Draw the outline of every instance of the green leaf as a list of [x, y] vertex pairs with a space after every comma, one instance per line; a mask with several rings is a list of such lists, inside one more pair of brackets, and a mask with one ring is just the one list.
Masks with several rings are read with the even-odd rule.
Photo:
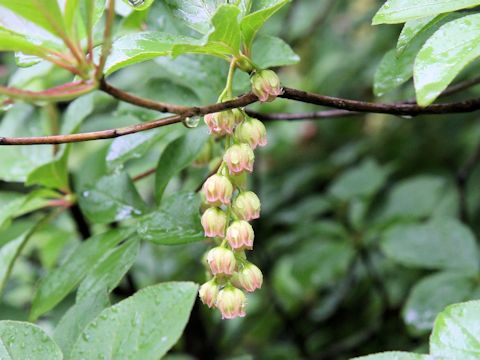
[[106, 308], [110, 305], [110, 302], [106, 291], [101, 291], [85, 298], [71, 307], [62, 317], [57, 325], [53, 334], [53, 338], [61, 349], [66, 359], [70, 359], [70, 353], [74, 344], [86, 326]]
[[122, 0], [135, 10], [140, 11], [146, 10], [147, 9], [153, 4], [154, 0]]
[[436, 218], [424, 224], [399, 224], [389, 229], [384, 235], [381, 245], [382, 249], [389, 258], [407, 266], [431, 269], [449, 269], [462, 270], [470, 274], [475, 274], [479, 268], [478, 260], [479, 252], [474, 234], [468, 228], [457, 220], [445, 218]]
[[61, 351], [52, 339], [38, 326], [26, 322], [12, 321], [0, 321], [0, 358], [3, 360], [23, 360], [27, 359], [32, 360], [62, 360], [63, 356]]
[[[37, 146], [24, 146], [4, 147], [0, 152], [0, 179], [5, 181], [16, 182], [24, 182], [32, 171], [43, 164], [52, 160], [52, 146], [48, 145], [39, 145]], [[3, 136], [37, 136], [45, 134], [42, 124], [42, 120], [45, 120], [38, 111], [28, 105], [20, 104], [14, 106], [3, 118], [0, 124], [0, 134]]]
[[64, 263], [59, 267], [50, 272], [41, 281], [34, 297], [30, 317], [35, 320], [40, 316], [53, 308], [67, 295], [73, 290], [93, 267], [102, 259], [105, 254], [117, 244], [129, 236], [130, 231], [126, 230], [113, 230], [106, 233], [96, 235], [84, 242], [80, 244], [72, 254], [66, 258]]
[[446, 306], [469, 299], [475, 286], [475, 282], [473, 278], [467, 275], [460, 273], [444, 272], [426, 277], [417, 283], [409, 294], [407, 301], [402, 311], [402, 315], [404, 322], [412, 328], [416, 334], [422, 334], [429, 333], [433, 326], [435, 318]]
[[66, 29], [63, 22], [63, 15], [58, 4], [57, 0], [26, 0], [18, 1], [0, 0], [0, 5], [11, 10], [18, 15], [54, 34], [59, 35], [59, 31]]
[[181, 335], [186, 324], [197, 293], [197, 285], [192, 283], [176, 283], [172, 282], [144, 288], [131, 297], [105, 310], [87, 326], [75, 344], [71, 355], [72, 359], [86, 358], [91, 359], [105, 358], [116, 359], [154, 359], [161, 358], [177, 341]]
[[424, 355], [407, 352], [391, 351], [393, 352], [386, 352], [359, 357], [356, 357], [350, 360], [435, 360], [434, 358], [428, 355]]
[[439, 16], [431, 16], [417, 19], [406, 22], [402, 29], [398, 39], [396, 48], [398, 53], [401, 53], [408, 45], [411, 41], [423, 31], [436, 19], [445, 15], [441, 15]]
[[105, 71], [106, 76], [124, 67], [137, 63], [153, 59], [160, 56], [170, 56], [175, 45], [181, 43], [187, 43], [194, 42], [193, 39], [177, 35], [158, 32], [145, 32], [139, 33], [128, 34], [115, 40], [112, 45], [112, 51], [106, 62]]
[[82, 186], [80, 193], [79, 202], [80, 207], [89, 220], [95, 223], [107, 223], [115, 221], [121, 221], [131, 217], [140, 215], [145, 211], [146, 207], [130, 177], [124, 171], [116, 171], [114, 174], [103, 176], [92, 183]]
[[434, 329], [430, 338], [430, 352], [433, 356], [444, 359], [451, 359], [474, 360], [478, 359], [480, 355], [480, 300], [463, 303], [449, 306], [436, 318]]
[[165, 0], [165, 3], [172, 9], [175, 16], [183, 20], [193, 29], [203, 34], [209, 33], [211, 26], [210, 21], [219, 6], [225, 4], [225, 0], [192, 0], [188, 1], [180, 0]]
[[214, 29], [207, 37], [202, 40], [192, 41], [188, 43], [174, 46], [172, 55], [176, 56], [187, 53], [195, 53], [212, 55], [228, 59], [229, 55], [236, 56], [240, 54], [241, 38], [240, 26], [238, 22], [240, 11], [238, 7], [230, 5], [222, 5], [217, 10], [215, 14], [212, 18], [212, 22]]
[[28, 226], [21, 234], [1, 247], [0, 250], [0, 294], [2, 293], [5, 286], [10, 276], [13, 267], [16, 260], [30, 238], [33, 232], [36, 228], [37, 224], [33, 223]]
[[49, 188], [65, 190], [69, 188], [68, 159], [70, 148], [70, 146], [62, 146], [60, 150], [56, 155], [54, 160], [35, 169], [28, 175], [26, 182], [26, 186], [35, 185], [42, 185]]
[[433, 1], [429, 0], [418, 0], [414, 1], [408, 0], [388, 0], [376, 14], [373, 19], [373, 25], [401, 23], [406, 22], [410, 20], [432, 16], [444, 13], [451, 12], [462, 9], [474, 7], [480, 5], [480, 0], [437, 0]]
[[172, 245], [189, 243], [204, 240], [203, 230], [200, 225], [199, 209], [200, 203], [200, 199], [198, 195], [191, 193], [178, 193], [169, 197], [162, 201], [162, 206], [155, 211], [139, 219], [137, 227], [139, 236], [143, 239], [161, 245]]
[[415, 86], [418, 104], [422, 106], [429, 106], [464, 68], [480, 56], [480, 14], [476, 14], [463, 17], [448, 23], [443, 26], [428, 40], [420, 51], [415, 61], [414, 72]]
[[[380, 96], [396, 88], [409, 80], [413, 75], [415, 58], [427, 40], [444, 24], [454, 19], [458, 18], [459, 14], [448, 14], [438, 16], [431, 20], [417, 31], [401, 51], [398, 48], [387, 53], [382, 60], [375, 74], [374, 90], [375, 96]], [[407, 39], [402, 40], [407, 42]]]
[[77, 292], [77, 303], [99, 292], [105, 291], [109, 293], [115, 288], [133, 264], [137, 256], [139, 249], [139, 242], [138, 238], [132, 238], [113, 250], [100, 261], [85, 278], [81, 283]]
[[19, 51], [25, 54], [34, 55], [41, 57], [45, 57], [47, 53], [47, 49], [41, 46], [35, 44], [27, 40], [23, 37], [0, 29], [0, 51]]
[[61, 134], [70, 134], [76, 132], [80, 126], [83, 121], [94, 111], [94, 106], [95, 94], [92, 93], [82, 96], [71, 102], [66, 111], [63, 118], [61, 129]]
[[177, 139], [168, 145], [160, 157], [157, 167], [155, 178], [155, 195], [158, 204], [161, 201], [164, 191], [172, 177], [191, 164], [191, 163], [197, 156], [207, 139], [208, 135], [204, 127], [198, 129], [189, 131], [186, 135]]
[[290, 46], [281, 39], [277, 37], [269, 36], [258, 36], [253, 44], [252, 53], [254, 63], [261, 68], [268, 68], [281, 66], [294, 65], [300, 61], [300, 57], [292, 50]]
[[334, 197], [340, 200], [347, 201], [357, 197], [367, 198], [372, 196], [381, 189], [387, 178], [389, 171], [386, 169], [381, 167], [375, 160], [367, 159], [357, 166], [347, 170], [333, 183], [329, 190], [330, 194]]
[[246, 48], [250, 49], [256, 34], [268, 19], [272, 16], [285, 5], [291, 1], [289, 0], [263, 0], [259, 2], [257, 10], [246, 16], [242, 19], [240, 25], [243, 39], [245, 43]]
[[403, 218], [410, 219], [429, 217], [441, 208], [442, 204], [455, 190], [452, 185], [447, 180], [440, 177], [428, 176], [418, 176], [401, 181], [397, 184], [388, 195], [387, 201], [381, 217], [385, 219]]

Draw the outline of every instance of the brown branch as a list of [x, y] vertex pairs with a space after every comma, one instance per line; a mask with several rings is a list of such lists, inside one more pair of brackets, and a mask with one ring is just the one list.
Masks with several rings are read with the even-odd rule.
[[310, 120], [317, 120], [337, 118], [344, 117], [350, 117], [354, 116], [363, 115], [363, 113], [356, 112], [345, 110], [331, 110], [311, 112], [299, 113], [277, 113], [267, 114], [254, 111], [250, 110], [246, 110], [247, 114], [253, 117], [265, 122], [270, 121], [287, 121]]
[[[95, 140], [115, 138], [164, 126], [181, 122], [187, 115], [176, 115], [153, 121], [120, 128], [91, 132], [66, 135], [59, 135], [32, 137], [0, 137], [0, 145], [27, 145], [50, 144], [56, 144], [80, 142]], [[225, 102], [191, 109], [188, 116], [193, 116], [204, 115], [234, 108], [243, 107], [253, 103], [257, 101], [257, 97], [251, 93], [249, 93], [236, 99]]]
[[103, 37], [103, 41], [101, 53], [98, 66], [97, 67], [95, 76], [97, 80], [98, 79], [102, 78], [106, 62], [111, 50], [112, 44], [112, 31], [113, 23], [115, 15], [115, 0], [109, 0], [107, 15], [105, 25]]
[[307, 92], [290, 88], [284, 88], [284, 94], [279, 97], [302, 102], [317, 105], [350, 111], [370, 113], [380, 113], [403, 116], [409, 116], [456, 113], [464, 113], [476, 111], [480, 109], [480, 98], [472, 99], [458, 102], [448, 103], [433, 104], [427, 107], [421, 107], [415, 104], [403, 103], [375, 103], [334, 97]]
[[156, 167], [149, 169], [146, 171], [139, 174], [132, 178], [132, 179], [134, 182], [139, 181], [152, 175], [156, 172]]
[[182, 114], [187, 112], [193, 108], [188, 107], [160, 102], [159, 102], [139, 97], [135, 95], [130, 94], [111, 85], [106, 82], [105, 79], [100, 79], [100, 89], [109, 94], [115, 98], [119, 100], [139, 106], [145, 108], [167, 113]]

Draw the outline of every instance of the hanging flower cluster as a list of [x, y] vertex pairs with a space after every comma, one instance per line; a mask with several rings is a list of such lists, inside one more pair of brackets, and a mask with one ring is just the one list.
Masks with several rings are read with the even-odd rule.
[[[246, 297], [244, 291], [251, 292], [262, 287], [263, 277], [261, 270], [247, 260], [246, 252], [254, 248], [254, 230], [249, 222], [259, 218], [261, 205], [258, 196], [245, 188], [245, 175], [253, 171], [255, 157], [254, 150], [267, 144], [266, 128], [261, 121], [250, 117], [242, 110], [234, 109], [204, 116], [204, 120], [208, 127], [211, 135], [215, 137], [225, 137], [226, 147], [221, 164], [217, 172], [206, 180], [202, 188], [202, 195], [207, 207], [202, 216], [201, 221], [206, 237], [214, 239], [218, 245], [207, 252], [206, 261], [212, 278], [201, 286], [199, 293], [201, 301], [209, 307], [219, 308], [223, 319], [229, 319], [245, 316]], [[271, 70], [262, 70], [252, 76], [252, 90], [261, 101], [271, 101], [282, 92], [278, 78]]]

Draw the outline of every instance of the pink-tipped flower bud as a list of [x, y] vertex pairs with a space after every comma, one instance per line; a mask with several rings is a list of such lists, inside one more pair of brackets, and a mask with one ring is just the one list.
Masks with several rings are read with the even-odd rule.
[[226, 110], [228, 111], [224, 111], [212, 114], [205, 115], [204, 120], [208, 127], [211, 134], [221, 136], [227, 135], [231, 135], [237, 123], [239, 115], [231, 110]]
[[207, 261], [210, 267], [211, 271], [213, 275], [231, 275], [234, 273], [236, 266], [236, 261], [234, 253], [230, 250], [222, 247], [215, 247], [209, 251], [207, 257]]
[[268, 70], [261, 70], [251, 77], [251, 81], [252, 87], [252, 91], [258, 98], [262, 102], [270, 102], [276, 99], [277, 96], [283, 94], [283, 90], [281, 87], [280, 80], [275, 72]]
[[223, 237], [225, 234], [225, 229], [227, 222], [227, 215], [223, 211], [218, 208], [208, 208], [202, 216], [201, 221], [204, 231], [206, 237], [214, 238], [215, 237]]
[[238, 317], [245, 317], [246, 298], [244, 293], [240, 290], [232, 286], [228, 285], [220, 291], [217, 297], [217, 308], [221, 311], [222, 315], [222, 319], [232, 319]]
[[235, 221], [228, 227], [227, 231], [226, 238], [229, 244], [233, 249], [237, 250], [246, 249], [250, 250], [253, 248], [254, 238], [254, 232], [252, 226], [248, 222], [243, 220], [238, 220], [240, 221]]
[[249, 221], [260, 218], [261, 203], [257, 195], [250, 191], [240, 193], [234, 201], [232, 208], [235, 215], [242, 220]]
[[212, 279], [201, 286], [199, 290], [199, 296], [202, 303], [206, 305], [210, 308], [214, 307], [216, 303], [218, 294], [219, 292], [219, 287], [215, 280], [213, 279]]
[[249, 145], [243, 143], [234, 145], [229, 148], [224, 155], [224, 159], [231, 174], [238, 174], [244, 171], [252, 172], [255, 157], [253, 151]]
[[242, 270], [235, 274], [233, 278], [232, 277], [232, 282], [236, 285], [238, 285], [244, 289], [248, 292], [253, 292], [257, 289], [261, 289], [263, 282], [263, 275], [260, 269], [252, 263], [248, 263], [248, 264], [244, 266]]
[[205, 200], [210, 204], [217, 206], [223, 204], [230, 204], [233, 191], [233, 186], [229, 179], [225, 176], [217, 174], [214, 174], [206, 180], [203, 186], [203, 193], [205, 196]]
[[235, 137], [241, 142], [248, 143], [253, 150], [258, 146], [262, 147], [267, 145], [267, 134], [266, 129], [263, 123], [256, 119], [251, 118], [247, 119], [236, 128], [235, 133]]

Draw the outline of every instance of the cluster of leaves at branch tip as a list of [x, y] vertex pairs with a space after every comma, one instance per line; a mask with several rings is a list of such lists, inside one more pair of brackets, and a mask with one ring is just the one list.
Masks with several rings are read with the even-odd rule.
[[[261, 207], [260, 200], [256, 194], [247, 190], [244, 175], [253, 172], [255, 159], [254, 150], [267, 145], [267, 134], [265, 126], [259, 120], [251, 118], [243, 110], [235, 109], [205, 116], [205, 121], [212, 136], [216, 138], [222, 138], [225, 143], [225, 150], [222, 161], [217, 171], [205, 181], [202, 190], [204, 212], [201, 219], [205, 236], [212, 239], [217, 245], [206, 254], [206, 260], [211, 279], [201, 286], [199, 293], [201, 301], [209, 307], [215, 307], [219, 309], [224, 320], [246, 316], [246, 297], [243, 291], [252, 292], [262, 287], [263, 277], [261, 270], [247, 260], [246, 252], [254, 248], [254, 230], [249, 222], [259, 218]], [[276, 74], [269, 70], [262, 70], [252, 77], [252, 87], [262, 101], [271, 101], [281, 93], [280, 82]]]

